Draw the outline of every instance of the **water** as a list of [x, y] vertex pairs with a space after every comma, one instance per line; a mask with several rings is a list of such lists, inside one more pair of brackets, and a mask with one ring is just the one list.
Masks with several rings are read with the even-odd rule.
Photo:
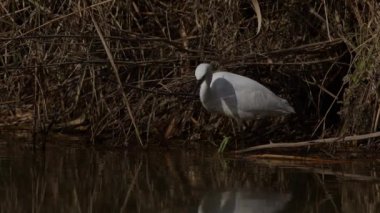
[[45, 151], [35, 150], [26, 145], [12, 145], [12, 140], [0, 143], [0, 212], [206, 212], [259, 212], [263, 213], [276, 212], [380, 212], [380, 183], [378, 178], [379, 164], [374, 161], [358, 161], [335, 164], [304, 164], [297, 162], [274, 161], [266, 160], [254, 161], [236, 160], [217, 156], [212, 150], [190, 151], [185, 147], [168, 150], [159, 149], [146, 152], [116, 150], [106, 150], [101, 147], [92, 147], [65, 145], [58, 143], [49, 143]]

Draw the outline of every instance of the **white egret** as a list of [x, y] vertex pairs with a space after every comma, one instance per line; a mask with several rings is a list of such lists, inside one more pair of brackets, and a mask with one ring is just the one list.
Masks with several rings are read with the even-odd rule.
[[277, 96], [270, 90], [258, 82], [246, 77], [228, 72], [220, 71], [214, 73], [213, 66], [207, 63], [203, 63], [198, 65], [195, 71], [195, 76], [200, 86], [200, 93], [199, 93], [202, 104], [207, 111], [224, 114], [235, 119], [240, 123], [241, 121], [268, 116], [295, 113], [293, 107], [289, 105], [288, 101]]

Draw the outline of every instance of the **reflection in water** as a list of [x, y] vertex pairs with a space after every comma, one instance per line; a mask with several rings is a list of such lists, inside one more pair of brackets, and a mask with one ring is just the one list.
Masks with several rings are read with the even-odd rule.
[[29, 147], [14, 145], [14, 140], [7, 143], [0, 143], [0, 212], [7, 212], [195, 212], [205, 212], [232, 209], [236, 212], [254, 212], [252, 208], [257, 212], [324, 212], [380, 212], [380, 185], [376, 176], [380, 167], [377, 163], [364, 162], [335, 165], [322, 165], [289, 167], [289, 165], [267, 164], [237, 160], [229, 160], [213, 156], [214, 151], [188, 151], [184, 148], [177, 150], [151, 150], [147, 152], [114, 150], [106, 150], [102, 147], [80, 147], [64, 146], [60, 143], [49, 143], [45, 151], [34, 151]]
[[245, 190], [238, 190], [234, 191], [228, 191], [220, 193], [211, 193], [205, 196], [202, 200], [200, 205], [198, 209], [198, 213], [253, 213], [251, 212], [270, 213], [278, 212], [284, 209], [286, 203], [290, 201], [291, 197], [290, 193], [269, 192], [266, 190], [257, 190], [253, 191]]

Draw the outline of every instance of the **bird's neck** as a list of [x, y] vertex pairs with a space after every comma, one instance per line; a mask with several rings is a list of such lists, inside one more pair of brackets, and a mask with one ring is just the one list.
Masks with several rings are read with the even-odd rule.
[[206, 78], [202, 83], [200, 89], [200, 98], [202, 102], [203, 103], [207, 101], [205, 100], [210, 100], [207, 98], [211, 95], [211, 91], [212, 92], [210, 88], [211, 84], [211, 80], [213, 79], [209, 78]]

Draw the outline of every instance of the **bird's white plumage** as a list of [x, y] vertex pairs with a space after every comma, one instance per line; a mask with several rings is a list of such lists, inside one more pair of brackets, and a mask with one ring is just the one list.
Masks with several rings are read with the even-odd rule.
[[294, 113], [294, 110], [285, 99], [280, 98], [267, 88], [259, 83], [249, 78], [239, 75], [227, 72], [214, 72], [211, 64], [203, 63], [198, 65], [195, 71], [196, 80], [201, 81], [200, 92], [200, 99], [204, 107], [211, 112], [218, 112], [234, 118], [238, 120], [246, 120], [264, 116]]

